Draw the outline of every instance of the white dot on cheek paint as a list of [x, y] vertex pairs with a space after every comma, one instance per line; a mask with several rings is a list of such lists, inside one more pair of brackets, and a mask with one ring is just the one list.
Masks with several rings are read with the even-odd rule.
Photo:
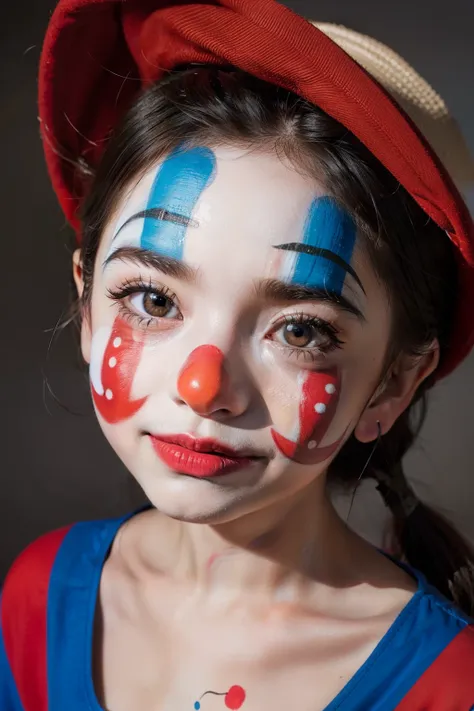
[[315, 448], [317, 444], [316, 441], [313, 440], [309, 442], [308, 445], [307, 445], [310, 450]]
[[326, 405], [323, 403], [317, 403], [314, 407], [316, 413], [320, 414], [324, 414], [326, 410]]
[[106, 397], [108, 400], [112, 400], [113, 398], [113, 392], [109, 389], [107, 389], [105, 393]]
[[117, 359], [115, 357], [111, 357], [109, 360], [108, 364], [110, 368], [114, 368], [115, 367], [117, 363]]
[[325, 387], [325, 389], [326, 393], [330, 394], [334, 394], [336, 392], [336, 388], [334, 384], [327, 384]]
[[120, 337], [116, 337], [113, 342], [114, 349], [115, 348], [119, 348], [122, 342], [122, 340]]

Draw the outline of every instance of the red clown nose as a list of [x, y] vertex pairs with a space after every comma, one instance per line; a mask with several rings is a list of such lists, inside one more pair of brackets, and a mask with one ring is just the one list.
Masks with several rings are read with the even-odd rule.
[[204, 345], [198, 347], [190, 354], [179, 375], [177, 384], [179, 395], [192, 409], [201, 414], [205, 414], [209, 412], [216, 400], [222, 386], [224, 355], [220, 349], [212, 345]]

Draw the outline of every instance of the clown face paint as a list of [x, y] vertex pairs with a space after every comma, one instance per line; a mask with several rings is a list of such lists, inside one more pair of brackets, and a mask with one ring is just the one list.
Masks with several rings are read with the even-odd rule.
[[204, 147], [198, 147], [188, 150], [177, 149], [167, 157], [158, 171], [150, 194], [147, 211], [152, 212], [158, 208], [168, 215], [168, 219], [159, 216], [146, 218], [142, 233], [140, 246], [144, 249], [155, 250], [167, 256], [177, 259], [182, 259], [187, 224], [191, 221], [192, 213], [201, 194], [212, 180], [215, 169], [215, 156], [211, 150]]
[[[279, 266], [280, 275], [293, 284], [312, 289], [321, 289], [341, 297], [347, 273], [352, 276], [363, 291], [361, 281], [350, 264], [356, 240], [356, 229], [353, 220], [332, 198], [325, 196], [312, 200], [304, 227], [302, 241], [274, 245], [288, 254]], [[298, 384], [301, 392], [297, 424], [290, 440], [272, 428], [273, 440], [283, 455], [301, 464], [315, 464], [329, 458], [341, 444], [342, 437], [330, 445], [323, 447], [319, 446], [333, 419], [339, 397], [340, 383], [336, 373], [309, 372], [300, 376]]]
[[[115, 235], [108, 256], [123, 246], [137, 246], [177, 260], [182, 259], [187, 229], [192, 224], [196, 224], [191, 217], [201, 194], [214, 178], [215, 156], [209, 148], [197, 147], [188, 150], [179, 148], [166, 157], [155, 173], [145, 206], [124, 220]], [[91, 363], [91, 378], [94, 403], [105, 421], [111, 424], [119, 422], [132, 416], [141, 408], [147, 398], [135, 401], [130, 399], [132, 382], [140, 361], [143, 348], [144, 332], [136, 334], [122, 319], [117, 317], [104, 352], [103, 346], [104, 334], [103, 329], [94, 336]]]
[[127, 216], [127, 211], [122, 218], [108, 254], [123, 246], [135, 246], [145, 250], [155, 251], [161, 255], [182, 260], [188, 226], [198, 226], [192, 215], [197, 203], [203, 192], [214, 180], [216, 161], [213, 151], [205, 147], [197, 147], [189, 149], [179, 148], [168, 155], [155, 173], [146, 204], [135, 205], [132, 200], [133, 215]]
[[330, 457], [340, 445], [342, 438], [328, 446], [319, 447], [320, 442], [326, 433], [336, 412], [340, 389], [340, 384], [336, 371], [327, 373], [321, 372], [310, 372], [300, 375], [298, 384], [301, 390], [299, 412], [299, 420], [295, 428], [292, 439], [288, 439], [272, 428], [272, 435], [273, 439], [280, 452], [286, 457], [302, 464], [316, 464]]
[[[90, 322], [93, 336], [91, 374], [94, 400], [105, 435], [156, 507], [169, 515], [188, 521], [219, 520], [257, 509], [267, 501], [285, 500], [321, 475], [367, 402], [385, 356], [391, 324], [383, 289], [360, 244], [355, 244], [355, 226], [316, 180], [312, 180], [273, 153], [227, 146], [176, 151], [131, 182], [105, 231], [94, 276]], [[153, 443], [174, 440], [206, 447], [210, 442], [250, 462], [203, 485], [203, 477], [182, 476], [175, 463], [161, 459]], [[91, 345], [84, 340], [87, 356]]]
[[314, 200], [310, 206], [304, 229], [302, 242], [286, 243], [275, 247], [289, 253], [284, 262], [282, 274], [291, 282], [302, 286], [325, 289], [336, 294], [341, 295], [346, 275], [349, 273], [361, 287], [362, 285], [356, 273], [350, 264], [356, 240], [356, 228], [352, 219], [332, 198], [325, 196]]
[[143, 350], [144, 334], [137, 333], [121, 318], [117, 317], [111, 329], [104, 327], [98, 330], [92, 342], [90, 374], [93, 400], [98, 411], [105, 421], [110, 424], [115, 424], [131, 417], [145, 404], [146, 398], [132, 399], [131, 394], [133, 382]]

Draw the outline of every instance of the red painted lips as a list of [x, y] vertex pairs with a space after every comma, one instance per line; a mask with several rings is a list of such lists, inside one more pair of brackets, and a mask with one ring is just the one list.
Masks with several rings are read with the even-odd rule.
[[175, 472], [201, 478], [209, 478], [230, 473], [239, 469], [246, 468], [259, 459], [244, 452], [239, 453], [214, 439], [196, 439], [188, 435], [151, 435], [150, 438], [156, 453], [165, 464]]

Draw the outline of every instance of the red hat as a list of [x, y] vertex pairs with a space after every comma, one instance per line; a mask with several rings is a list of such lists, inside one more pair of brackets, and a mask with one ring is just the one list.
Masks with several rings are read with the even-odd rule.
[[460, 287], [450, 346], [438, 377], [447, 374], [467, 355], [474, 343], [474, 320], [471, 306], [474, 302], [474, 225], [467, 207], [450, 177], [431, 147], [405, 113], [375, 79], [321, 30], [273, 0], [146, 0], [60, 0], [49, 24], [41, 57], [39, 83], [39, 114], [47, 164], [55, 192], [70, 223], [79, 232], [78, 210], [86, 189], [76, 163], [96, 167], [108, 135], [143, 87], [160, 79], [165, 72], [179, 65], [194, 62], [232, 65], [294, 92], [318, 106], [349, 129], [397, 179], [420, 206], [447, 234], [457, 248]]

